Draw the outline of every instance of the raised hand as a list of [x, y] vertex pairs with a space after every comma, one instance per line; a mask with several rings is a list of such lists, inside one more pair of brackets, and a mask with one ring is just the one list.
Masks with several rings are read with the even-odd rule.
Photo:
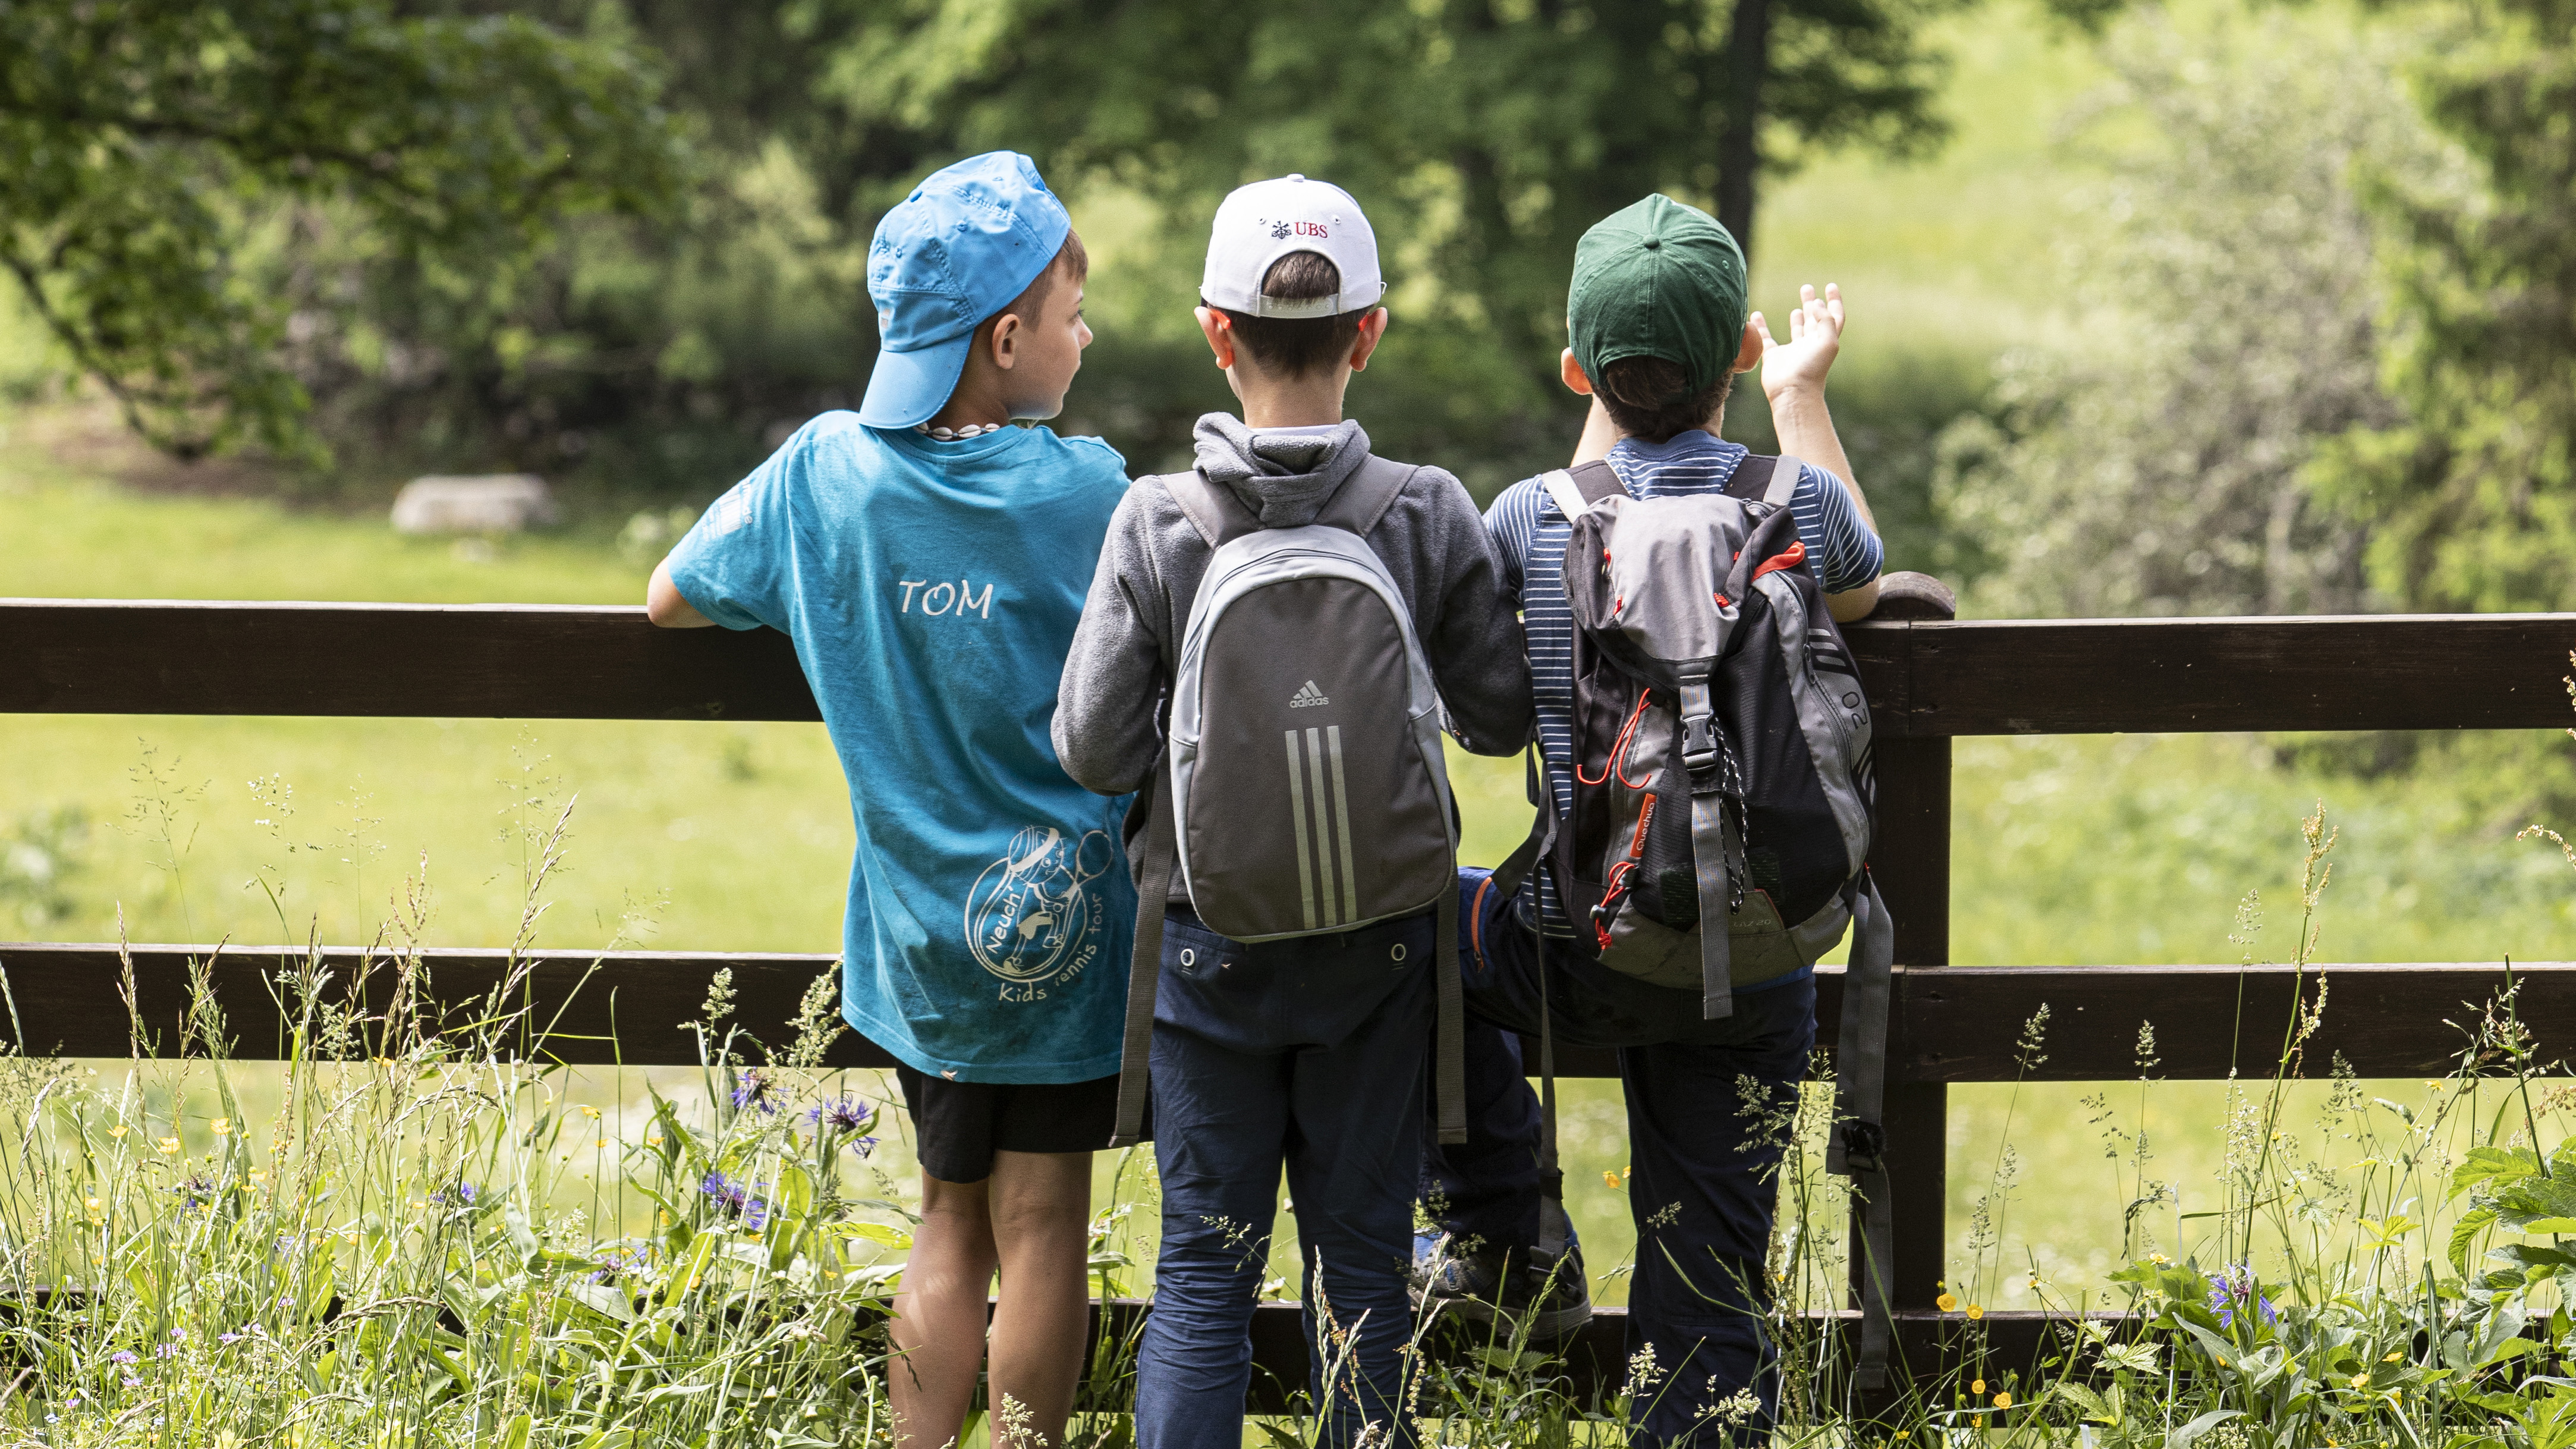
[[1789, 315], [1789, 339], [1784, 343], [1773, 336], [1761, 312], [1754, 312], [1750, 320], [1763, 339], [1761, 380], [1766, 396], [1776, 402], [1784, 393], [1802, 391], [1821, 394], [1830, 368], [1837, 355], [1846, 315], [1838, 284], [1827, 283], [1821, 298], [1812, 284], [1800, 287], [1801, 305]]

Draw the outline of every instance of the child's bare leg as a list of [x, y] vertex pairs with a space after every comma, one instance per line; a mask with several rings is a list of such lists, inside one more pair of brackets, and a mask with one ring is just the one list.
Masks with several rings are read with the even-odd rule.
[[[992, 1229], [999, 1256], [1000, 1291], [992, 1326], [990, 1352], [995, 1449], [1040, 1449], [1040, 1444], [1061, 1447], [1083, 1365], [1089, 1314], [1087, 1283], [1088, 1212], [1092, 1154], [997, 1152], [989, 1185]], [[1030, 1443], [1008, 1443], [999, 1407], [1005, 1397], [1026, 1407]]]
[[973, 1399], [984, 1356], [990, 1284], [997, 1265], [987, 1183], [957, 1184], [925, 1174], [922, 1216], [905, 1269], [890, 1331], [896, 1355], [888, 1367], [896, 1449], [943, 1449], [958, 1436]]

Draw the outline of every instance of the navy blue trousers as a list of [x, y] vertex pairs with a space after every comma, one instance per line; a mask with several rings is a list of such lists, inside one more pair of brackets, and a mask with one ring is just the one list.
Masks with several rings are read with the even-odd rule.
[[1285, 1171], [1302, 1249], [1310, 1396], [1325, 1409], [1320, 1444], [1348, 1447], [1376, 1422], [1378, 1444], [1408, 1446], [1413, 1438], [1402, 1412], [1402, 1359], [1412, 1319], [1406, 1291], [1414, 1195], [1421, 1176], [1427, 1054], [1435, 1009], [1436, 925], [1430, 913], [1341, 935], [1246, 945], [1217, 935], [1176, 907], [1167, 922], [1151, 1060], [1153, 1131], [1163, 1199], [1155, 1297], [1140, 1346], [1135, 1424], [1139, 1449], [1241, 1449], [1251, 1350], [1249, 1330], [1268, 1256], [1281, 1174]]
[[1777, 1411], [1777, 1363], [1762, 1320], [1770, 1300], [1764, 1267], [1776, 1211], [1780, 1135], [1765, 1124], [1793, 1108], [1814, 1036], [1814, 988], [1811, 976], [1737, 995], [1732, 1017], [1703, 1022], [1697, 993], [1645, 985], [1584, 958], [1567, 943], [1541, 942], [1523, 921], [1522, 906], [1485, 887], [1487, 871], [1461, 873], [1462, 976], [1467, 1004], [1469, 1141], [1427, 1154], [1424, 1200], [1446, 1229], [1505, 1248], [1535, 1243], [1540, 1220], [1540, 1112], [1514, 1032], [1538, 1035], [1542, 979], [1560, 1044], [1617, 1048], [1629, 1121], [1632, 1176], [1626, 1186], [1639, 1241], [1629, 1299], [1628, 1355], [1652, 1349], [1658, 1379], [1632, 1412], [1632, 1445], [1713, 1445], [1724, 1440], [1705, 1430], [1714, 1405], [1750, 1387], [1761, 1411], [1736, 1433], [1737, 1442], [1758, 1442]]

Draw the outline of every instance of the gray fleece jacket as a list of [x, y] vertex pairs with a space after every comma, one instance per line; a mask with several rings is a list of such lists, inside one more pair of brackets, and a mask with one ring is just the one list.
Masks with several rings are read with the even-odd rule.
[[[1075, 781], [1103, 795], [1123, 794], [1147, 783], [1161, 752], [1161, 703], [1211, 550], [1158, 477], [1134, 481], [1113, 517], [1062, 678], [1051, 734], [1062, 766]], [[1462, 485], [1444, 470], [1422, 467], [1367, 536], [1411, 613], [1455, 736], [1472, 753], [1508, 756], [1529, 741], [1534, 725], [1531, 682], [1521, 624], [1503, 589], [1501, 572], [1477, 509]], [[1346, 420], [1329, 432], [1254, 432], [1230, 414], [1210, 413], [1195, 426], [1196, 466], [1205, 478], [1227, 487], [1270, 528], [1309, 524], [1341, 483], [1371, 452], [1360, 424]]]

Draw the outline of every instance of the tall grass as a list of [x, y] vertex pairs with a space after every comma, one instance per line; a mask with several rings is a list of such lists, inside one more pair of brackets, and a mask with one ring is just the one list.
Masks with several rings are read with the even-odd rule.
[[[158, 1040], [126, 990], [134, 1053], [122, 1066], [0, 1055], [0, 1342], [6, 1354], [0, 1437], [29, 1444], [369, 1446], [875, 1445], [888, 1441], [884, 1327], [912, 1225], [896, 1185], [872, 1160], [878, 1109], [817, 1068], [837, 1032], [830, 974], [819, 975], [785, 1041], [771, 1046], [740, 1029], [722, 976], [693, 1023], [702, 1066], [686, 1092], [648, 1086], [639, 1123], [585, 1101], [577, 1077], [549, 1060], [525, 970], [563, 860], [572, 806], [531, 783], [511, 809], [520, 915], [501, 982], [461, 1014], [429, 978], [426, 864], [392, 886], [390, 913], [354, 967], [312, 948], [281, 951], [268, 977], [285, 1046], [259, 1120], [235, 1088], [234, 1036], [199, 962], [185, 1017]], [[2003, 1431], [2037, 1442], [2259, 1449], [2290, 1446], [2545, 1449], [2576, 1445], [2576, 1386], [2564, 1286], [2576, 1268], [2576, 1150], [2565, 1128], [2576, 1099], [2521, 1019], [2519, 981], [2461, 1019], [2458, 1068], [2408, 1101], [2372, 1096], [2339, 1059], [2311, 1059], [2332, 986], [2314, 965], [2336, 838], [2320, 813], [2305, 823], [2289, 962], [2302, 976], [2301, 1008], [2275, 1052], [2229, 1083], [2215, 1208], [2190, 1213], [2158, 1165], [2156, 1023], [2141, 1026], [2134, 1084], [2083, 1101], [2114, 1173], [2125, 1266], [2089, 1282], [2050, 1283], [2012, 1234], [2021, 1168], [2008, 1128], [1945, 1285], [1949, 1368], [1927, 1363], [1893, 1405], [1854, 1393], [1839, 1310], [1848, 1276], [1844, 1185], [1820, 1170], [1831, 1101], [1826, 1068], [1789, 1102], [1752, 1090], [1730, 1105], [1783, 1144], [1778, 1227], [1761, 1271], [1780, 1378], [1776, 1424], [1747, 1395], [1707, 1405], [1709, 1432], [1802, 1445]], [[1344, 1322], [1321, 1304], [1323, 1379], [1344, 1379], [1368, 1335], [1400, 1335], [1419, 1437], [1462, 1449], [1610, 1442], [1639, 1403], [1690, 1388], [1672, 1368], [1641, 1358], [1594, 1386], [1544, 1344], [1419, 1316], [1398, 1324]], [[1093, 1242], [1094, 1289], [1109, 1300], [1143, 1288], [1130, 1259], [1157, 1197], [1149, 1156], [1120, 1158]], [[1133, 1317], [1097, 1344], [1072, 1444], [1120, 1449], [1132, 1438]], [[1989, 1343], [1985, 1307], [2015, 1285], [2070, 1318], [2040, 1363], [2009, 1363]], [[1327, 1421], [1301, 1398], [1254, 1430], [1282, 1449], [1328, 1441]], [[175, 878], [184, 864], [184, 800], [142, 814]], [[2049, 1011], [2022, 1031], [2025, 1076], [2045, 1060]], [[2253, 960], [2263, 914], [2250, 897], [2235, 933]], [[2043, 1111], [2014, 1087], [2012, 1122]]]

